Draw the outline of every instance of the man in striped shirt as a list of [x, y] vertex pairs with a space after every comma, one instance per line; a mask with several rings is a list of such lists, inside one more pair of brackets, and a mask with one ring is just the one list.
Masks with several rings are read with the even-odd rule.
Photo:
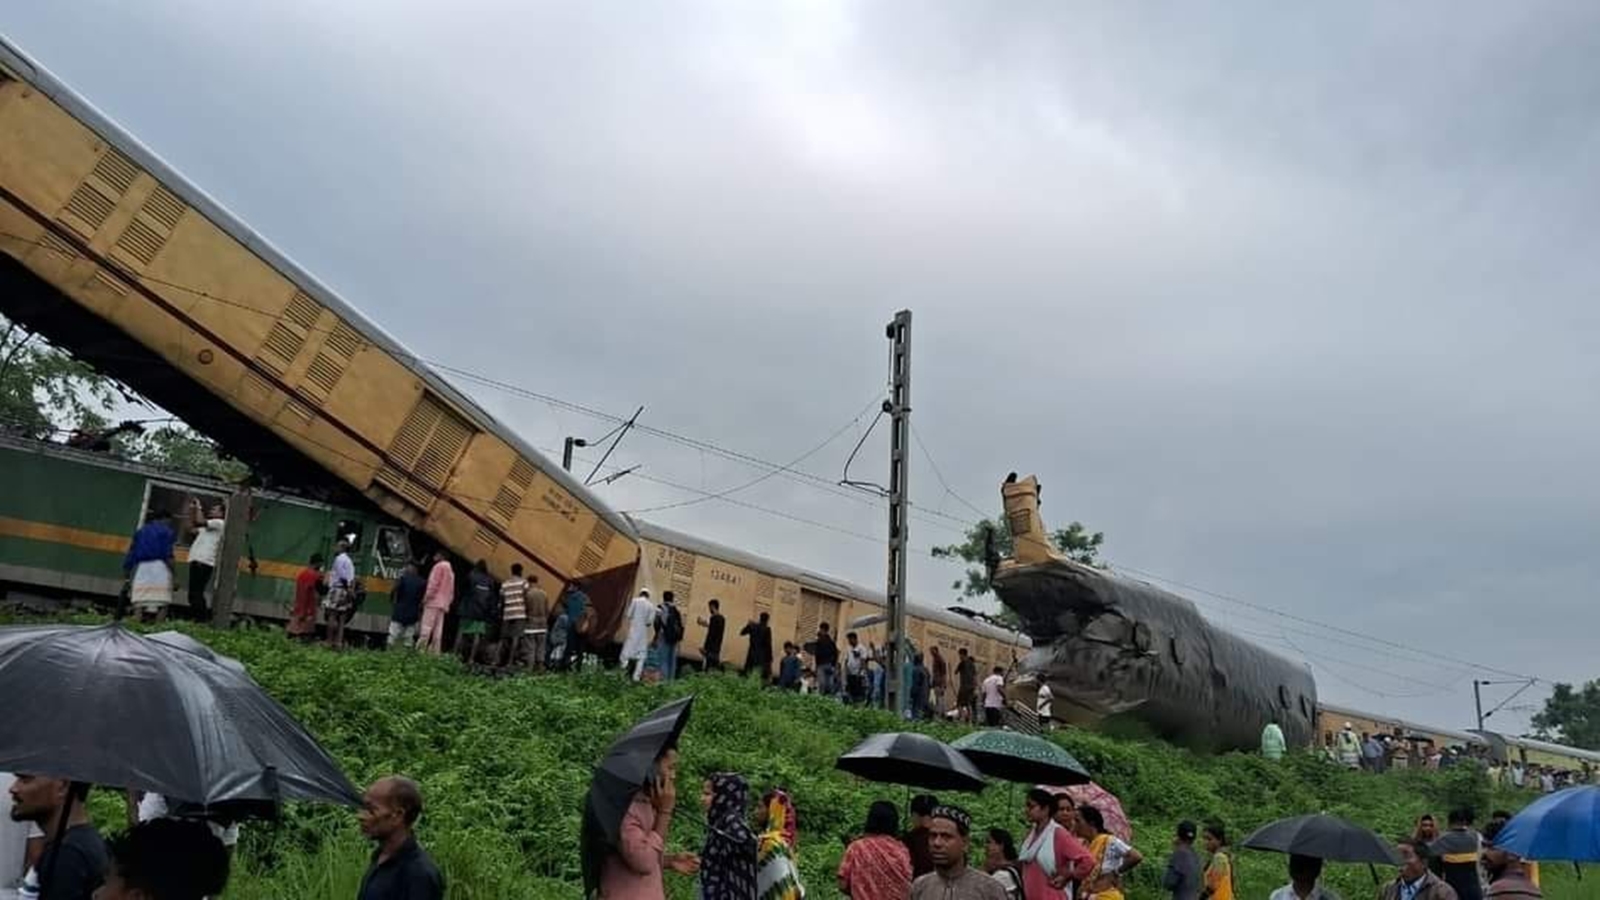
[[502, 664], [508, 667], [515, 664], [522, 654], [522, 647], [527, 621], [527, 609], [526, 598], [529, 586], [523, 575], [524, 568], [520, 562], [511, 567], [511, 577], [502, 583], [500, 592], [502, 604], [502, 638], [506, 645]]

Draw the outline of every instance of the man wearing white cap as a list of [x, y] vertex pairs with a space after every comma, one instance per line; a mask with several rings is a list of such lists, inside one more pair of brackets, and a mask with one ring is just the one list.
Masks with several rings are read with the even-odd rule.
[[1340, 732], [1335, 737], [1336, 754], [1341, 765], [1350, 769], [1360, 769], [1361, 747], [1359, 737], [1354, 733], [1352, 722], [1346, 722]]
[[628, 633], [621, 652], [620, 662], [624, 667], [633, 666], [632, 679], [638, 681], [642, 678], [650, 642], [649, 629], [658, 614], [656, 608], [649, 598], [650, 594], [648, 589], [641, 589], [638, 595], [631, 601], [627, 611]]

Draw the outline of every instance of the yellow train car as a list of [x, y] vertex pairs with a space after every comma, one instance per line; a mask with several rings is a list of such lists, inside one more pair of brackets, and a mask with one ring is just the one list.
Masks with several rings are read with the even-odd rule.
[[259, 472], [296, 486], [312, 485], [334, 502], [363, 502], [421, 531], [466, 560], [486, 559], [497, 574], [520, 561], [549, 586], [582, 580], [602, 610], [621, 610], [640, 552], [632, 526], [369, 321], [35, 63], [0, 40], [0, 309], [101, 370], [115, 376], [210, 435]]
[[[709, 601], [717, 598], [728, 625], [721, 656], [726, 666], [742, 665], [749, 643], [738, 631], [762, 612], [768, 613], [776, 654], [786, 640], [802, 645], [815, 639], [820, 623], [827, 623], [843, 644], [843, 635], [854, 630], [864, 644], [883, 646], [886, 626], [880, 622], [852, 629], [850, 622], [878, 617], [886, 612], [883, 593], [637, 519], [631, 519], [641, 541], [642, 559], [633, 589], [648, 588], [655, 599], [672, 589], [686, 624], [681, 656], [698, 663], [706, 629], [696, 621], [708, 614]], [[932, 607], [913, 605], [907, 612], [907, 634], [914, 646], [925, 653], [937, 645], [953, 667], [958, 648], [964, 648], [978, 660], [980, 674], [997, 665], [1008, 667], [1032, 646], [1027, 636]]]

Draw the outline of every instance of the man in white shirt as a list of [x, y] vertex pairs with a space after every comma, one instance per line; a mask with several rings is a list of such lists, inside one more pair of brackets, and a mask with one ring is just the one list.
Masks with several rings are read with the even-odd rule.
[[630, 603], [626, 616], [628, 631], [621, 653], [620, 660], [624, 668], [633, 667], [632, 680], [637, 681], [642, 679], [650, 643], [649, 629], [659, 615], [657, 609], [651, 601], [649, 589], [641, 589], [639, 593]]
[[1053, 692], [1050, 687], [1047, 680], [1040, 679], [1037, 695], [1036, 708], [1040, 729], [1044, 731], [1053, 730]]
[[206, 593], [212, 579], [223, 535], [225, 511], [221, 505], [214, 505], [207, 513], [203, 513], [199, 498], [192, 498], [190, 506], [192, 525], [195, 531], [188, 550], [188, 601], [191, 615], [198, 621], [204, 622], [210, 620]]
[[1002, 722], [1002, 711], [1004, 707], [1004, 669], [996, 665], [981, 686], [985, 719], [985, 724], [991, 727], [999, 727]]

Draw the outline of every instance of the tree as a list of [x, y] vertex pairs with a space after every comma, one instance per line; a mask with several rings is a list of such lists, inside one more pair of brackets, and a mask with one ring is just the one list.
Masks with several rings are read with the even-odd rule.
[[[1014, 543], [1007, 519], [1003, 516], [994, 519], [986, 519], [969, 529], [964, 542], [931, 549], [935, 558], [958, 558], [970, 564], [963, 579], [953, 582], [952, 589], [960, 591], [963, 598], [974, 598], [988, 595], [992, 591], [985, 557], [992, 537], [992, 552], [999, 557], [1009, 556], [1013, 551]], [[1067, 527], [1055, 530], [1050, 535], [1052, 544], [1071, 559], [1090, 566], [1104, 567], [1097, 554], [1104, 541], [1104, 532], [1090, 533], [1082, 523], [1073, 520]], [[998, 618], [1015, 625], [1015, 614], [1004, 608]]]
[[[75, 430], [97, 432], [106, 430], [118, 403], [148, 405], [116, 380], [79, 360], [18, 323], [0, 316], [0, 431], [40, 440], [62, 437]], [[110, 444], [118, 456], [155, 466], [232, 481], [242, 481], [250, 472], [239, 460], [221, 456], [212, 442], [182, 425], [165, 425], [154, 430], [118, 434]]]
[[215, 478], [219, 480], [235, 483], [244, 481], [250, 474], [248, 466], [239, 460], [220, 454], [215, 444], [197, 433], [183, 426], [167, 425], [154, 430], [120, 439], [117, 448], [122, 455], [134, 460], [167, 469]]
[[117, 382], [45, 341], [38, 334], [0, 315], [0, 430], [42, 440], [70, 428], [102, 428], [108, 423], [107, 416], [124, 394]]
[[1531, 722], [1537, 737], [1552, 740], [1572, 746], [1592, 750], [1600, 750], [1600, 679], [1584, 683], [1578, 690], [1569, 684], [1555, 683], [1551, 696], [1546, 700], [1543, 710], [1533, 716]]

